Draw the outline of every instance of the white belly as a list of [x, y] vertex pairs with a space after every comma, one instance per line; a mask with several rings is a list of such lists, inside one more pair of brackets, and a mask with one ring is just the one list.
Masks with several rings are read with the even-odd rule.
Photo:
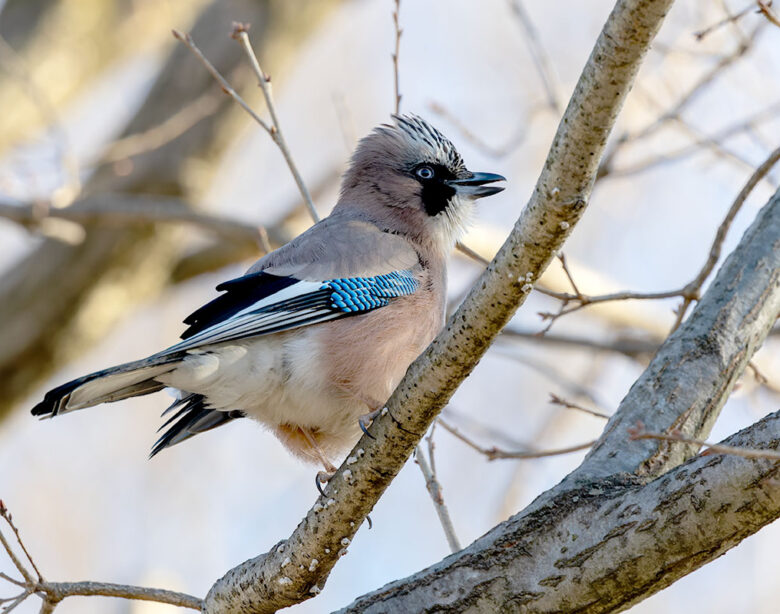
[[336, 389], [326, 378], [326, 372], [319, 360], [312, 329], [304, 329], [232, 342], [191, 351], [188, 357], [173, 371], [157, 378], [167, 385], [185, 391], [204, 395], [208, 406], [221, 411], [240, 410], [271, 429], [286, 425], [305, 427], [318, 433], [318, 442], [329, 455], [349, 447], [358, 439], [359, 432], [358, 417], [370, 410], [365, 404]]

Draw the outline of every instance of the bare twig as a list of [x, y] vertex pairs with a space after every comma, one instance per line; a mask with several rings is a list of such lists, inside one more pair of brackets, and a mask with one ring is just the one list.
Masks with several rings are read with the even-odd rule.
[[684, 318], [686, 312], [691, 303], [698, 298], [704, 283], [711, 273], [720, 257], [724, 240], [731, 224], [752, 190], [780, 159], [780, 147], [777, 147], [768, 157], [753, 173], [737, 196], [722, 222], [718, 228], [707, 259], [701, 270], [691, 282], [681, 289], [681, 294], [684, 298], [677, 311], [677, 317], [672, 330], [676, 330]]
[[589, 414], [593, 416], [605, 419], [609, 419], [609, 415], [601, 411], [585, 407], [562, 398], [553, 393], [550, 393], [550, 403], [556, 405], [563, 407], [567, 409], [571, 409]]
[[43, 601], [41, 612], [52, 612], [58, 603], [67, 597], [78, 596], [99, 596], [116, 597], [134, 600], [151, 601], [184, 607], [200, 611], [203, 601], [196, 597], [174, 591], [110, 583], [92, 582], [49, 582], [44, 579], [23, 542], [19, 532], [5, 506], [0, 500], [0, 515], [10, 527], [18, 544], [35, 573], [35, 578], [17, 556], [1, 530], [0, 533], [0, 542], [14, 565], [25, 580], [19, 581], [0, 573], [0, 578], [25, 589], [20, 595], [9, 599], [0, 599], [0, 604], [12, 600], [11, 604], [4, 608], [3, 613], [9, 613], [32, 594], [37, 594]]
[[547, 104], [558, 114], [561, 110], [561, 105], [557, 91], [556, 80], [551, 62], [541, 42], [535, 26], [520, 0], [509, 0], [510, 8], [524, 32], [523, 39], [526, 43], [531, 54], [535, 68], [542, 82], [547, 99]]
[[734, 24], [755, 9], [755, 3], [751, 2], [751, 4], [734, 14], [727, 14], [727, 16], [721, 20], [705, 28], [694, 33], [695, 40], [700, 41], [713, 32], [728, 24]]
[[[561, 305], [557, 313], [547, 312], [540, 312], [541, 319], [550, 321], [540, 334], [544, 334], [549, 331], [553, 323], [562, 316], [572, 313], [592, 304], [611, 301], [630, 300], [654, 300], [681, 297], [683, 302], [675, 309], [676, 317], [671, 331], [676, 330], [683, 320], [691, 304], [699, 299], [703, 285], [712, 272], [721, 255], [723, 243], [731, 224], [747, 198], [754, 188], [780, 159], [780, 146], [769, 155], [769, 156], [753, 173], [736, 198], [717, 230], [707, 259], [701, 269], [691, 281], [679, 289], [655, 293], [621, 292], [598, 296], [590, 296], [582, 294], [577, 287], [563, 255], [559, 255], [563, 268], [574, 290], [574, 294], [549, 291], [543, 288], [536, 288], [539, 292], [562, 301]], [[573, 306], [567, 307], [573, 302]]]
[[403, 30], [400, 27], [399, 16], [400, 18], [400, 0], [394, 0], [395, 7], [392, 15], [395, 34], [395, 47], [392, 56], [394, 79], [394, 113], [399, 115], [402, 96], [400, 92], [399, 69], [399, 64], [400, 42]]
[[605, 162], [600, 170], [600, 177], [625, 177], [637, 174], [659, 166], [683, 159], [703, 151], [707, 147], [711, 148], [716, 145], [722, 148], [722, 142], [735, 135], [753, 130], [761, 123], [775, 118], [780, 110], [780, 103], [776, 102], [770, 106], [747, 117], [725, 128], [714, 134], [694, 138], [693, 142], [685, 146], [626, 165], [616, 168], [612, 167], [611, 160], [619, 149], [619, 145], [612, 150], [610, 159], [605, 158]]
[[489, 157], [499, 159], [504, 157], [516, 150], [526, 138], [529, 126], [533, 117], [540, 111], [545, 109], [550, 110], [547, 105], [530, 110], [527, 117], [523, 118], [504, 143], [500, 145], [491, 145], [472, 130], [443, 104], [436, 101], [428, 102], [428, 108], [434, 113], [452, 125], [461, 135], [466, 140]]
[[449, 546], [452, 552], [456, 552], [460, 550], [461, 546], [454, 529], [450, 514], [443, 498], [441, 486], [432, 467], [433, 465], [433, 456], [430, 457], [431, 461], [430, 464], [425, 457], [425, 453], [422, 446], [418, 445], [415, 451], [415, 461], [420, 468], [426, 483], [426, 487], [434, 504], [435, 509], [444, 532]]
[[526, 340], [534, 342], [600, 351], [616, 352], [632, 358], [636, 358], [645, 355], [651, 354], [658, 349], [659, 343], [649, 340], [630, 337], [619, 337], [611, 341], [600, 341], [586, 337], [551, 333], [539, 335], [537, 331], [523, 330], [507, 326], [502, 332], [502, 337], [506, 337]]
[[780, 27], [780, 19], [770, 8], [773, 4], [772, 0], [758, 0], [757, 3], [758, 8], [758, 12], [764, 16], [769, 22], [778, 27]]
[[316, 223], [320, 219], [315, 207], [311, 196], [294, 161], [281, 129], [281, 125], [277, 115], [272, 93], [271, 82], [271, 77], [262, 70], [257, 57], [251, 45], [248, 35], [248, 24], [234, 24], [233, 37], [240, 42], [254, 71], [266, 102], [272, 125], [266, 129], [274, 142], [280, 150], [291, 172], [312, 218]]
[[237, 23], [234, 32], [234, 36], [242, 45], [249, 58], [266, 101], [271, 119], [271, 125], [262, 119], [230, 85], [227, 81], [203, 54], [193, 40], [190, 34], [186, 34], [173, 30], [173, 36], [188, 47], [221, 86], [224, 92], [236, 101], [269, 135], [280, 150], [291, 172], [310, 214], [316, 222], [319, 218], [310, 195], [294, 162], [288, 147], [281, 132], [270, 89], [270, 77], [262, 71], [249, 42], [246, 30], [248, 26]]
[[[650, 293], [626, 291], [594, 296], [584, 295], [578, 288], [564, 256], [561, 252], [558, 256], [565, 274], [575, 293], [556, 292], [538, 286], [534, 289], [547, 296], [560, 300], [561, 304], [557, 313], [549, 312], [538, 312], [541, 318], [548, 321], [547, 325], [538, 335], [545, 335], [559, 318], [584, 308], [589, 305], [606, 302], [628, 300], [653, 300], [671, 298], [683, 295], [684, 289]], [[575, 304], [569, 306], [570, 302]]]
[[768, 459], [780, 461], [780, 452], [772, 450], [763, 450], [719, 444], [710, 443], [704, 440], [686, 436], [676, 429], [668, 433], [657, 433], [646, 431], [642, 423], [637, 423], [637, 425], [628, 429], [629, 438], [633, 441], [647, 439], [675, 442], [687, 443], [708, 448], [703, 454], [719, 453], [733, 455], [751, 459]]
[[499, 459], [512, 459], [519, 460], [540, 458], [566, 454], [589, 448], [595, 444], [595, 440], [572, 446], [558, 449], [535, 451], [508, 451], [500, 449], [494, 446], [489, 448], [481, 446], [463, 434], [455, 427], [438, 417], [438, 421], [440, 425], [458, 439], [476, 451], [485, 456], [491, 461]]

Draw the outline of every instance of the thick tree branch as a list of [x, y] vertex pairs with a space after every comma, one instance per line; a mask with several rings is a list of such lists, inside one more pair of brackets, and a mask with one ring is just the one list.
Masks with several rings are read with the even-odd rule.
[[[602, 478], [573, 490], [559, 490], [557, 496], [507, 521], [464, 550], [423, 571], [358, 599], [340, 613], [380, 614], [439, 612], [471, 613], [493, 611], [548, 612], [590, 614], [622, 611], [716, 558], [780, 515], [779, 462], [765, 459], [747, 459], [731, 455], [698, 455], [664, 476], [644, 485], [635, 479]], [[724, 441], [728, 446], [777, 450], [780, 442], [780, 411]]]
[[279, 543], [272, 550], [233, 569], [213, 586], [206, 598], [204, 612], [272, 612], [315, 595], [369, 511], [408, 458], [425, 431], [532, 289], [533, 285], [584, 212], [606, 140], [648, 48], [672, 0], [620, 0], [612, 12], [585, 67], [558, 130], [533, 195], [506, 242], [465, 301], [427, 351], [411, 367], [388, 403], [388, 415], [380, 417], [371, 428], [371, 437], [364, 436], [326, 488], [328, 496], [320, 498], [288, 540]]

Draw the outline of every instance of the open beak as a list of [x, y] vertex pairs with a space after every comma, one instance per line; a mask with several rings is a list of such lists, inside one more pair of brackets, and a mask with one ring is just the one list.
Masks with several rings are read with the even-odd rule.
[[468, 178], [450, 180], [446, 182], [449, 186], [455, 188], [458, 194], [474, 198], [480, 198], [496, 194], [506, 189], [501, 186], [495, 186], [485, 185], [498, 181], [506, 181], [505, 177], [500, 175], [491, 173], [478, 172], [473, 174]]

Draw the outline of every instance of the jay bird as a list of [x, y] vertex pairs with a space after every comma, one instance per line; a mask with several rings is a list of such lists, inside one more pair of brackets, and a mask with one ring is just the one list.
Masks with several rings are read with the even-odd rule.
[[216, 286], [223, 293], [187, 317], [181, 342], [148, 357], [93, 373], [54, 388], [31, 410], [34, 416], [49, 416], [171, 388], [178, 390], [177, 399], [162, 415], [171, 414], [151, 455], [197, 434], [246, 416], [263, 423], [296, 456], [322, 464], [330, 474], [336, 470], [330, 462], [354, 444], [367, 423], [377, 415], [411, 363], [433, 339], [443, 325], [446, 294], [446, 260], [470, 215], [475, 200], [503, 190], [492, 184], [505, 178], [497, 174], [470, 172], [451, 142], [426, 121], [416, 115], [397, 115], [393, 124], [382, 124], [359, 142], [342, 182], [340, 196], [331, 214], [289, 243], [259, 259], [243, 276]]

